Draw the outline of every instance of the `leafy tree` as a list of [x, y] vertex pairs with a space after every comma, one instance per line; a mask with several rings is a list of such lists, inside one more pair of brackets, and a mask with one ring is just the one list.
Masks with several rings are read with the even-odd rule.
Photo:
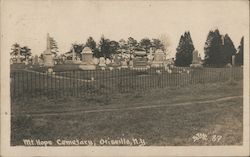
[[214, 30], [216, 31], [210, 31], [208, 35], [207, 39], [205, 43], [204, 52], [205, 53], [204, 64], [206, 66], [222, 66], [224, 64], [223, 62], [222, 47], [222, 42], [220, 33], [218, 29]]
[[141, 45], [139, 46], [145, 49], [148, 54], [151, 47], [152, 47], [152, 43], [151, 43], [150, 39], [146, 38], [144, 38], [140, 41], [139, 45]]
[[99, 46], [100, 50], [100, 57], [109, 58], [111, 57], [110, 46], [110, 40], [105, 38], [103, 35], [100, 40]]
[[231, 39], [227, 33], [224, 38], [221, 39], [224, 40], [222, 43], [221, 56], [222, 54], [222, 64], [225, 65], [229, 63], [232, 63], [232, 56], [236, 54], [236, 50], [232, 40]]
[[242, 37], [240, 43], [240, 45], [238, 47], [238, 53], [236, 55], [235, 59], [235, 63], [238, 65], [243, 65], [243, 61], [244, 51], [244, 37]]
[[115, 41], [110, 41], [110, 46], [109, 50], [111, 54], [113, 54], [117, 53], [117, 52], [120, 47], [119, 48], [119, 43]]
[[73, 54], [73, 50], [74, 48], [75, 56], [76, 56], [80, 58], [81, 58], [81, 53], [84, 47], [84, 44], [81, 44], [73, 43], [72, 46], [69, 51], [65, 53], [68, 59], [72, 59], [73, 55], [72, 52]]
[[97, 47], [97, 45], [93, 38], [91, 37], [90, 36], [87, 40], [86, 44], [84, 45], [88, 47], [92, 50], [93, 54], [93, 56], [99, 58], [101, 56], [100, 52]]
[[161, 42], [164, 46], [164, 50], [166, 55], [169, 55], [171, 53], [169, 49], [169, 47], [171, 43], [170, 44], [170, 39], [167, 35], [163, 34], [161, 34], [159, 38]]
[[156, 49], [160, 49], [164, 51], [165, 49], [164, 45], [163, 44], [160, 39], [152, 39], [152, 44], [155, 48]]
[[127, 44], [129, 48], [129, 49], [131, 53], [133, 49], [134, 50], [138, 43], [137, 44], [137, 40], [133, 39], [135, 38], [129, 37], [127, 41]]
[[175, 65], [178, 66], [182, 66], [187, 67], [185, 66], [190, 66], [190, 65], [192, 62], [192, 54], [194, 50], [194, 46], [192, 41], [191, 36], [189, 32], [185, 32], [184, 35], [182, 35], [180, 39], [179, 44], [176, 50], [177, 50], [176, 54]]
[[127, 50], [128, 46], [125, 40], [124, 39], [120, 39], [122, 40], [119, 40], [119, 45], [120, 49], [122, 49]]

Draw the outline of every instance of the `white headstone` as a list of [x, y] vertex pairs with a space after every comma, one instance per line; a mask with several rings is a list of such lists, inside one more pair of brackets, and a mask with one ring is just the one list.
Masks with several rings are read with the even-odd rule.
[[97, 58], [93, 58], [93, 62], [96, 66], [99, 62], [99, 59]]
[[99, 62], [99, 66], [101, 67], [105, 67], [106, 66], [105, 62], [105, 58], [104, 57], [100, 57]]
[[111, 60], [107, 58], [105, 62], [107, 66], [108, 65], [111, 64]]

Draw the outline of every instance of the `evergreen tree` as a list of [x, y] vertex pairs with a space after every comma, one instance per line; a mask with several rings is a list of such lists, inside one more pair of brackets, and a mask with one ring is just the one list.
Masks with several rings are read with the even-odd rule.
[[221, 51], [222, 59], [222, 64], [225, 65], [229, 63], [232, 63], [232, 56], [236, 54], [236, 50], [232, 40], [231, 39], [228, 35], [227, 33], [224, 38], [221, 39], [225, 41], [222, 41], [222, 47]]
[[223, 65], [223, 61], [222, 48], [222, 42], [220, 33], [218, 29], [214, 30], [216, 31], [210, 31], [208, 35], [207, 39], [205, 43], [204, 52], [205, 53], [204, 64], [206, 66], [221, 66]]
[[29, 59], [31, 55], [31, 49], [27, 46], [21, 47], [19, 44], [15, 43], [14, 45], [13, 43], [10, 54], [11, 55], [11, 59], [17, 58], [18, 56], [18, 52], [20, 48], [20, 52], [19, 56], [20, 54], [20, 59], [21, 61], [28, 60], [29, 60]]
[[50, 37], [50, 43], [51, 53], [55, 56], [57, 56], [59, 51], [58, 50], [57, 42], [53, 39], [55, 38]]
[[192, 41], [191, 36], [189, 32], [185, 32], [184, 35], [182, 35], [180, 39], [179, 44], [176, 50], [177, 50], [176, 54], [175, 65], [178, 66], [182, 66], [187, 67], [185, 66], [190, 66], [190, 65], [192, 62], [192, 54], [194, 50], [194, 46]]
[[243, 61], [244, 51], [244, 37], [242, 37], [240, 43], [240, 45], [238, 47], [238, 53], [236, 55], [235, 59], [236, 65], [243, 65]]

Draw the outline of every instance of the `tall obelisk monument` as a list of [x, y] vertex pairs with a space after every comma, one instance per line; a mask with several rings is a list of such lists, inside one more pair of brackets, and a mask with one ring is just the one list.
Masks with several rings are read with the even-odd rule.
[[44, 66], [47, 67], [53, 67], [54, 66], [54, 62], [53, 57], [51, 51], [51, 46], [49, 32], [47, 35], [47, 47], [43, 55], [44, 59]]

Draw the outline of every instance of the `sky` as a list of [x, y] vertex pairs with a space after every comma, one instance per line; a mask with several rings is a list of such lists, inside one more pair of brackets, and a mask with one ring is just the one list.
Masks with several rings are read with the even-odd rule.
[[22, 46], [26, 46], [30, 47], [33, 54], [41, 54], [46, 48], [46, 36], [48, 32], [57, 41], [60, 53], [67, 52], [70, 48], [72, 43], [85, 43], [88, 37], [91, 36], [98, 42], [102, 34], [109, 39], [118, 41], [121, 39], [126, 39], [131, 36], [139, 41], [144, 37], [153, 38], [158, 38], [161, 36], [167, 36], [170, 44], [168, 48], [171, 52], [169, 56], [174, 58], [180, 37], [186, 31], [190, 31], [194, 46], [203, 57], [204, 55], [203, 49], [209, 31], [218, 28], [221, 34], [228, 34], [234, 42], [236, 48], [238, 47], [241, 37], [248, 35], [249, 23], [249, 6], [248, 1], [197, 1], [199, 0], [190, 1], [105, 1], [55, 0], [11, 0], [3, 2], [1, 11], [2, 17], [2, 44], [4, 53], [9, 53], [12, 45], [17, 42]]

